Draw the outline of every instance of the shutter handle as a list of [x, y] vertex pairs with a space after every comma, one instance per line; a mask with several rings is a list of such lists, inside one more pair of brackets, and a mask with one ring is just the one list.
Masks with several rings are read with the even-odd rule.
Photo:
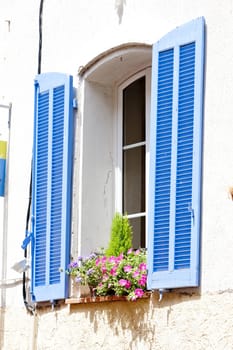
[[193, 220], [193, 224], [194, 224], [195, 214], [194, 213], [194, 209], [193, 209], [191, 204], [189, 204], [188, 209], [189, 212], [191, 212], [191, 215]]

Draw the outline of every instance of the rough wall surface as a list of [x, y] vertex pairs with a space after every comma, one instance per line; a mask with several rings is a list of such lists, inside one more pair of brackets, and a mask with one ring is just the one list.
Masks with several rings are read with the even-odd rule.
[[206, 350], [210, 349], [223, 350], [232, 349], [233, 341], [232, 290], [224, 293], [199, 295], [175, 294], [165, 294], [161, 302], [158, 302], [158, 295], [154, 294], [149, 300], [142, 300], [135, 302], [120, 302], [88, 304], [82, 304], [70, 306], [61, 306], [57, 309], [38, 310], [34, 316], [27, 315], [24, 309], [7, 308], [5, 315], [5, 327], [7, 331], [1, 334], [2, 350], [52, 350], [101, 349], [108, 350], [112, 349], [127, 350]]

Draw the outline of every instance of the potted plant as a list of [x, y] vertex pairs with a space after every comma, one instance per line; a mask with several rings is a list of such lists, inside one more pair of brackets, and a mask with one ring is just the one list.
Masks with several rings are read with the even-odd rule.
[[78, 259], [70, 263], [66, 272], [72, 277], [74, 285], [79, 287], [83, 286], [87, 288], [76, 288], [79, 296], [87, 296], [89, 289], [92, 296], [93, 296], [96, 287], [102, 278], [102, 274], [100, 268], [95, 264], [98, 254], [93, 253], [86, 257], [78, 257]]
[[132, 230], [127, 217], [116, 213], [113, 219], [112, 223], [110, 241], [107, 249], [100, 252], [90, 254], [88, 257], [80, 257], [75, 261], [71, 262], [68, 268], [67, 273], [72, 276], [75, 284], [79, 286], [83, 285], [86, 286], [88, 285], [92, 295], [103, 296], [124, 296], [129, 300], [135, 300], [142, 297], [145, 293], [146, 289], [147, 270], [146, 263], [146, 250], [144, 249], [133, 250], [132, 245]]
[[127, 253], [127, 252], [132, 246], [132, 228], [129, 223], [128, 217], [126, 215], [124, 216], [118, 213], [116, 213], [113, 218], [111, 228], [110, 240], [108, 246], [108, 247], [105, 252], [107, 256], [117, 256], [122, 253]]
[[96, 259], [96, 264], [100, 269], [102, 273], [102, 279], [98, 284], [96, 288], [96, 294], [100, 296], [112, 295], [121, 296], [126, 296], [128, 300], [135, 300], [142, 297], [145, 293], [146, 289], [147, 269], [146, 262], [146, 253], [145, 249], [139, 249], [135, 251], [131, 247], [126, 254], [121, 253], [119, 256], [113, 256], [107, 257], [106, 255], [100, 256]]

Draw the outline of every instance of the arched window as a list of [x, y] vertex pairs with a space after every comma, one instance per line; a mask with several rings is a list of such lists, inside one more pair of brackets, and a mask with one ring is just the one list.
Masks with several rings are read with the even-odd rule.
[[148, 156], [149, 146], [148, 141], [150, 98], [151, 62], [152, 49], [150, 45], [131, 43], [114, 48], [100, 55], [80, 70], [83, 99], [80, 114], [82, 132], [81, 136], [82, 140], [81, 169], [76, 170], [80, 172], [79, 193], [80, 206], [79, 230], [82, 234], [77, 244], [79, 252], [87, 252], [100, 246], [107, 246], [110, 235], [111, 220], [115, 212], [127, 214], [133, 227], [133, 242], [134, 248], [145, 247], [146, 243], [146, 192], [148, 177]]

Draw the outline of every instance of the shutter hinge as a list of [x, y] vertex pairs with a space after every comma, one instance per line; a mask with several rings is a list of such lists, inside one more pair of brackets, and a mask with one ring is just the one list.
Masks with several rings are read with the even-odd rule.
[[168, 289], [161, 288], [160, 290], [159, 288], [159, 302], [161, 302], [163, 298], [164, 293], [167, 293], [171, 291]]
[[30, 242], [32, 238], [32, 233], [29, 233], [27, 230], [26, 235], [25, 239], [24, 239], [22, 244], [21, 247], [24, 251], [25, 250], [27, 246]]
[[73, 101], [73, 107], [74, 109], [78, 109], [78, 103], [76, 98], [74, 98]]

